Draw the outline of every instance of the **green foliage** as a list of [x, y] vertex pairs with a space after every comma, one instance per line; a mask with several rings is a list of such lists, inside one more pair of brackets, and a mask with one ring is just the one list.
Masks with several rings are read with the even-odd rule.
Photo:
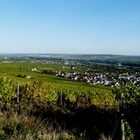
[[[140, 89], [134, 85], [129, 83], [126, 83], [126, 85], [120, 88], [115, 89], [114, 92], [116, 96], [116, 100], [119, 102], [121, 102], [121, 110], [119, 111], [123, 111], [125, 118], [125, 131], [126, 137], [132, 138], [134, 139], [134, 133], [136, 134], [135, 135], [139, 135], [134, 132], [138, 132], [136, 131], [140, 130], [137, 127], [137, 123], [138, 124], [140, 120], [139, 119], [139, 111], [140, 107], [139, 109], [140, 97]], [[138, 129], [139, 130], [135, 130], [137, 129]]]
[[129, 83], [126, 84], [126, 85], [120, 88], [116, 88], [118, 89], [114, 90], [115, 95], [116, 93], [116, 100], [119, 101], [120, 101], [121, 98], [123, 101], [124, 107], [126, 107], [128, 105], [132, 104], [136, 104], [138, 99], [140, 98], [140, 89], [134, 85]]
[[15, 87], [12, 81], [8, 79], [5, 77], [1, 78], [0, 79], [0, 108], [3, 109], [5, 108], [6, 109], [10, 108], [9, 109], [11, 108], [9, 107], [13, 105], [13, 101], [12, 101], [15, 97]]
[[3, 140], [5, 139], [5, 135], [4, 130], [0, 130], [0, 139]]
[[15, 88], [13, 82], [5, 77], [1, 78], [0, 79], [0, 99], [4, 98], [4, 100], [11, 100], [14, 96], [15, 98]]
[[130, 125], [126, 120], [125, 125], [125, 136], [129, 139], [134, 139], [134, 134]]

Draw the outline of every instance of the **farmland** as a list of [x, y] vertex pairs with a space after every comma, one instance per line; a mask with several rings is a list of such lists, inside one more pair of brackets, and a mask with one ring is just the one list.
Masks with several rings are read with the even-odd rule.
[[[81, 94], [85, 95], [87, 96], [88, 94], [95, 95], [96, 95], [96, 103], [94, 100], [95, 105], [110, 105], [110, 106], [115, 104], [115, 99], [113, 94], [112, 93], [112, 89], [108, 87], [100, 86], [92, 86], [82, 82], [73, 81], [68, 79], [60, 78], [62, 77], [57, 77], [51, 74], [45, 74], [39, 73], [35, 71], [31, 71], [23, 70], [23, 68], [30, 68], [45, 69], [58, 70], [56, 71], [62, 70], [62, 64], [54, 64], [44, 65], [35, 63], [25, 62], [27, 63], [21, 62], [15, 62], [13, 63], [0, 63], [1, 70], [0, 68], [1, 77], [2, 76], [4, 76], [11, 79], [15, 82], [17, 83], [18, 82], [21, 84], [28, 83], [32, 83], [35, 81], [37, 81], [53, 87], [56, 92], [63, 92], [66, 94], [72, 94], [75, 96], [81, 96]], [[27, 78], [27, 76], [30, 76], [30, 78]], [[100, 101], [100, 102], [97, 101], [101, 100]]]

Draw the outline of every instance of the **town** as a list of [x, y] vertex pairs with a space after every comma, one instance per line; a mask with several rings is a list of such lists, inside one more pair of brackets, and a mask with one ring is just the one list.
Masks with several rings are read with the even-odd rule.
[[116, 86], [118, 87], [123, 85], [125, 82], [129, 82], [135, 84], [135, 85], [140, 87], [140, 73], [136, 73], [131, 75], [128, 74], [130, 73], [115, 74], [117, 73], [107, 73], [109, 72], [103, 73], [90, 73], [86, 72], [81, 74], [78, 72], [60, 72], [55, 75], [57, 76], [63, 77], [65, 78], [74, 80], [78, 81], [82, 81], [90, 84], [96, 85], [100, 85], [111, 86], [111, 87]]
[[[24, 69], [26, 70], [34, 72], [38, 72], [44, 74], [52, 74], [58, 77], [59, 77], [75, 81], [84, 82], [91, 85], [102, 85], [112, 87], [118, 87], [122, 86], [127, 82], [131, 83], [137, 86], [138, 87], [140, 87], [140, 72], [138, 68], [132, 68], [134, 69], [127, 67], [122, 67], [120, 63], [116, 66], [112, 65], [100, 64], [88, 64], [90, 63], [85, 64], [80, 62], [62, 61], [52, 61], [48, 60], [50, 61], [41, 61], [38, 63], [42, 63], [47, 66], [48, 64], [55, 65], [61, 65], [61, 69], [59, 70], [53, 70], [32, 68]], [[28, 77], [29, 79], [29, 76]]]

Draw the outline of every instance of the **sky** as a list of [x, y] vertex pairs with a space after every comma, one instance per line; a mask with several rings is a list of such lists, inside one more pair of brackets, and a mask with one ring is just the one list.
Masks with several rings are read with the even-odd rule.
[[0, 0], [0, 53], [55, 53], [78, 54], [110, 54], [133, 55], [140, 55], [140, 0]]

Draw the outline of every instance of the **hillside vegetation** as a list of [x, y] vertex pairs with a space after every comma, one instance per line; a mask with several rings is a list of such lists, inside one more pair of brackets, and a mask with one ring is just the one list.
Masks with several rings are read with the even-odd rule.
[[[119, 122], [120, 118], [119, 107], [118, 103], [120, 98], [120, 94], [124, 92], [124, 105], [123, 109], [125, 114], [125, 121], [127, 122], [126, 129], [126, 137], [129, 139], [139, 139], [139, 126], [140, 122], [139, 117], [139, 108], [140, 90], [136, 87], [132, 85], [127, 85], [124, 87], [115, 89], [102, 86], [93, 86], [82, 83], [56, 77], [54, 75], [37, 73], [37, 72], [26, 71], [21, 68], [27, 68], [27, 64], [29, 68], [35, 67], [35, 64], [23, 63], [24, 64], [18, 63], [6, 64], [0, 63], [1, 67], [0, 72], [1, 72], [0, 85], [0, 139], [12, 139], [10, 140], [18, 139], [18, 140], [22, 139], [27, 140], [32, 139], [36, 140], [57, 139], [84, 139], [82, 140], [91, 139], [120, 139], [121, 135]], [[25, 77], [20, 77], [16, 75], [29, 75], [33, 78], [28, 79]], [[43, 68], [43, 65], [36, 65], [36, 67]]]

